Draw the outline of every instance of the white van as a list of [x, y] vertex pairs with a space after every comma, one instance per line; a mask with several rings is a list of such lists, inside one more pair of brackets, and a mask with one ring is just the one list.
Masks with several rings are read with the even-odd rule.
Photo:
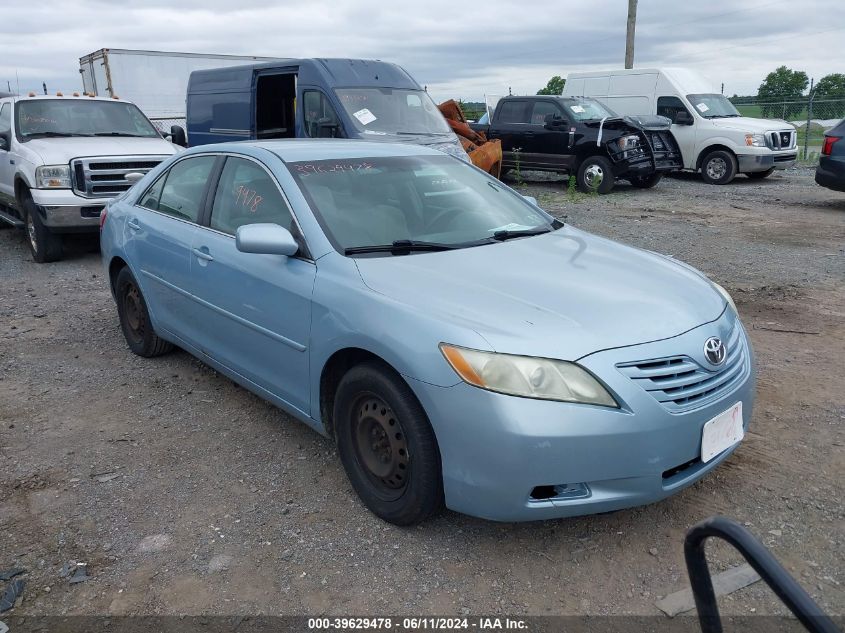
[[727, 184], [739, 173], [745, 173], [751, 178], [764, 178], [777, 169], [784, 169], [794, 164], [797, 157], [796, 128], [787, 122], [743, 117], [728, 99], [718, 92], [706, 78], [691, 70], [678, 68], [595, 71], [569, 74], [562, 95], [597, 98], [620, 115], [663, 115], [673, 120], [671, 129], [681, 149], [685, 170], [701, 171], [703, 179], [712, 184]]

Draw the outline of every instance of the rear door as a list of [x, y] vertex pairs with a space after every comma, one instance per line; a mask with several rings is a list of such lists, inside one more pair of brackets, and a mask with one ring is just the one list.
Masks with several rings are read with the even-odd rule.
[[127, 250], [131, 268], [135, 272], [156, 327], [164, 330], [189, 343], [194, 343], [197, 323], [190, 317], [194, 310], [190, 288], [191, 249], [201, 210], [204, 204], [209, 182], [217, 157], [213, 155], [189, 156], [176, 162], [143, 193], [129, 215], [125, 226]]
[[237, 250], [235, 238], [238, 227], [255, 223], [275, 223], [291, 230], [294, 235], [301, 235], [290, 208], [277, 182], [265, 165], [251, 157], [228, 155], [211, 198], [210, 219], [194, 234], [191, 261], [192, 286], [196, 297], [199, 346], [204, 353], [261, 388], [306, 414], [310, 411], [308, 355], [311, 315], [311, 299], [317, 266], [305, 254], [297, 257], [243, 253]]
[[527, 100], [515, 99], [503, 99], [498, 104], [494, 113], [494, 120], [490, 128], [490, 137], [500, 139], [502, 144], [503, 156], [503, 169], [516, 168], [518, 163], [520, 168], [527, 168], [524, 155], [526, 142], [534, 135], [529, 128], [531, 109], [531, 102]]

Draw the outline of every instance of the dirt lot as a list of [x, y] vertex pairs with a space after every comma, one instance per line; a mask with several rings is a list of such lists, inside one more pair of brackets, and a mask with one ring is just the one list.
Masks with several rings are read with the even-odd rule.
[[[550, 211], [581, 228], [684, 259], [731, 290], [753, 341], [759, 367], [758, 398], [750, 435], [725, 465], [690, 489], [652, 506], [597, 516], [529, 524], [497, 524], [448, 513], [412, 530], [383, 524], [361, 506], [347, 482], [332, 444], [182, 352], [148, 361], [131, 355], [124, 342], [97, 255], [80, 242], [67, 260], [50, 266], [33, 264], [20, 233], [0, 230], [0, 568], [27, 567], [25, 598], [14, 615], [57, 614], [657, 614], [654, 599], [686, 586], [681, 539], [691, 524], [716, 513], [736, 518], [758, 534], [829, 613], [845, 614], [845, 448], [845, 251], [845, 196], [815, 186], [810, 170], [791, 170], [761, 182], [740, 178], [730, 186], [710, 187], [690, 176], [666, 179], [652, 192], [622, 186], [605, 198], [568, 194], [562, 182], [534, 182], [522, 187]], [[721, 600], [725, 613], [784, 613], [784, 608], [760, 582]], [[59, 570], [69, 561], [86, 561], [91, 580], [71, 585]], [[718, 570], [740, 561], [728, 548], [714, 546], [710, 556]]]

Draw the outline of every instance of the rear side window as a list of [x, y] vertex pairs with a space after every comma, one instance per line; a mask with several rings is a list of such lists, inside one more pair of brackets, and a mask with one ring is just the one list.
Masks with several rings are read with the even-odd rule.
[[239, 226], [255, 223], [274, 223], [294, 232], [292, 224], [292, 215], [282, 195], [273, 179], [262, 166], [250, 160], [230, 156], [226, 161], [216, 190], [209, 227], [234, 236]]
[[524, 124], [529, 122], [528, 107], [527, 109], [528, 102], [522, 101], [507, 101], [500, 104], [499, 107], [501, 110], [498, 117], [498, 122], [503, 123], [520, 123]]
[[216, 156], [200, 156], [179, 161], [171, 167], [164, 179], [164, 185], [158, 201], [157, 210], [180, 219], [197, 222], [203, 201], [203, 197], [208, 179], [216, 159]]
[[657, 101], [657, 115], [664, 116], [674, 121], [675, 115], [679, 112], [689, 112], [679, 97], [673, 96], [660, 96]]
[[7, 102], [0, 107], [0, 133], [9, 133], [11, 130], [11, 105]]

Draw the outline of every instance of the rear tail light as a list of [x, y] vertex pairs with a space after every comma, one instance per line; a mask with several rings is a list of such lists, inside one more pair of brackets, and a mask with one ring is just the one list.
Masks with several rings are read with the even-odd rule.
[[821, 150], [822, 155], [828, 156], [832, 154], [833, 146], [834, 144], [842, 139], [842, 137], [830, 136], [825, 136], [822, 151]]
[[101, 212], [100, 214], [99, 223], [99, 229], [101, 233], [103, 229], [106, 221], [108, 212], [108, 208], [104, 207]]

